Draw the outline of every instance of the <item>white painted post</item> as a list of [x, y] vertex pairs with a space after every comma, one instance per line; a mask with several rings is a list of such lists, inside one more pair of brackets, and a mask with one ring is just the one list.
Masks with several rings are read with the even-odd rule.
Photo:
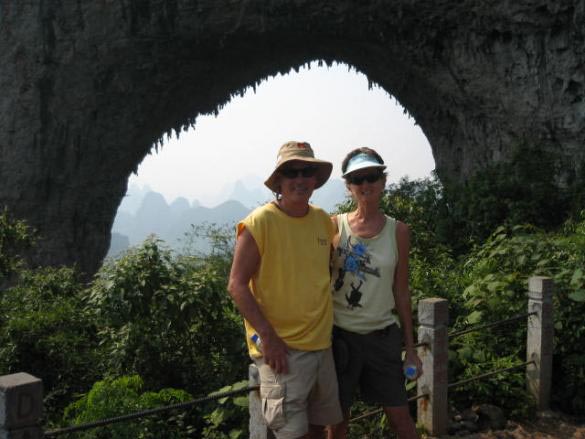
[[552, 301], [554, 285], [552, 279], [540, 276], [530, 277], [528, 284], [528, 313], [536, 313], [528, 317], [527, 334], [527, 361], [533, 361], [535, 364], [528, 364], [526, 369], [527, 387], [528, 391], [535, 397], [538, 411], [544, 411], [549, 409], [552, 373], [553, 346], [554, 326]]
[[430, 298], [419, 301], [418, 308], [418, 318], [419, 322], [418, 337], [419, 342], [427, 345], [419, 348], [419, 356], [423, 364], [423, 375], [417, 380], [417, 395], [428, 394], [428, 398], [418, 399], [417, 414], [417, 421], [424, 426], [428, 433], [434, 436], [445, 434], [448, 428], [448, 307], [448, 300], [439, 298]]
[[[264, 419], [262, 409], [262, 402], [260, 396], [260, 392], [257, 390], [249, 393], [249, 439], [271, 439], [276, 438], [272, 432], [267, 426]], [[258, 386], [260, 382], [258, 370], [255, 364], [250, 364], [249, 369], [249, 386]]]
[[10, 375], [0, 376], [0, 439], [39, 439], [43, 437], [43, 432], [40, 426], [40, 420], [43, 411], [42, 388], [42, 381], [35, 377], [26, 373], [17, 373]]

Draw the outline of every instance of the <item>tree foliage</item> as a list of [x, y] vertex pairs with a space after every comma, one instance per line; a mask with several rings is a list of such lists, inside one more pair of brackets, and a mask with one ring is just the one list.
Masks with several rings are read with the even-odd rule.
[[[125, 387], [134, 389], [138, 379], [147, 393], [166, 388], [183, 389], [190, 394], [204, 395], [229, 383], [238, 382], [248, 374], [242, 321], [226, 291], [226, 279], [229, 262], [225, 245], [216, 246], [216, 251], [207, 258], [200, 255], [178, 255], [166, 249], [163, 243], [153, 238], [128, 252], [119, 259], [107, 261], [90, 284], [82, 284], [73, 268], [42, 268], [31, 270], [18, 269], [14, 285], [0, 294], [0, 374], [25, 371], [43, 379], [45, 395], [45, 411], [50, 425], [59, 425], [73, 418], [60, 420], [64, 408], [75, 396], [89, 391], [93, 383], [103, 378], [98, 390]], [[191, 428], [214, 430], [213, 421], [206, 419], [207, 411], [213, 412], [215, 407], [206, 406], [194, 410], [198, 415]], [[90, 416], [94, 406], [86, 406], [83, 416]], [[240, 419], [236, 409], [225, 418]], [[114, 381], [120, 377], [136, 376], [130, 381]]]
[[244, 340], [242, 322], [225, 290], [226, 282], [225, 275], [213, 264], [203, 264], [193, 258], [177, 256], [154, 239], [150, 239], [117, 260], [106, 263], [97, 275], [89, 291], [88, 301], [97, 322], [101, 342], [107, 354], [106, 370], [115, 375], [138, 374], [144, 379], [148, 388], [178, 387], [197, 394], [205, 393], [230, 382], [238, 381], [246, 372], [244, 357]]
[[[556, 233], [547, 233], [530, 226], [498, 227], [483, 246], [477, 248], [465, 262], [463, 275], [467, 286], [463, 293], [464, 311], [459, 317], [459, 323], [477, 324], [511, 316], [527, 311], [527, 289], [528, 277], [536, 275], [546, 276], [553, 279], [555, 286], [553, 299], [555, 336], [555, 351], [554, 356], [557, 373], [553, 374], [553, 402], [568, 412], [579, 413], [585, 409], [585, 328], [581, 318], [585, 310], [585, 235], [583, 231], [585, 220], [575, 224], [568, 225]], [[495, 369], [499, 358], [508, 358], [510, 364], [525, 357], [526, 324], [518, 324], [501, 330], [471, 333], [458, 343], [457, 358], [462, 366], [478, 365], [482, 370]], [[509, 390], [502, 388], [500, 380], [492, 380], [491, 385], [482, 385], [485, 397], [502, 399], [502, 406], [515, 405]], [[524, 373], [520, 371], [509, 375], [522, 387]]]
[[530, 224], [547, 231], [554, 231], [566, 221], [577, 216], [585, 206], [585, 163], [581, 168], [581, 173], [566, 175], [561, 171], [574, 168], [565, 164], [572, 157], [564, 157], [543, 148], [518, 144], [509, 160], [494, 164], [479, 171], [462, 183], [446, 181], [443, 190], [448, 217], [440, 216], [441, 220], [448, 219], [451, 228], [450, 239], [457, 252], [467, 252], [474, 245], [481, 245], [497, 227], [504, 225], [510, 226], [524, 224]]
[[24, 221], [13, 219], [9, 214], [8, 210], [5, 207], [0, 214], [0, 282], [11, 275], [16, 271], [23, 266], [23, 261], [20, 253], [25, 250], [31, 247], [34, 242], [34, 232]]
[[[65, 421], [70, 425], [78, 425], [138, 412], [188, 401], [192, 399], [191, 395], [182, 390], [170, 389], [163, 389], [157, 392], [145, 391], [143, 381], [138, 375], [107, 379], [96, 382], [88, 393], [67, 407], [64, 414]], [[136, 420], [115, 423], [78, 433], [77, 437], [84, 439], [104, 439], [108, 438], [117, 439], [156, 439], [163, 438], [174, 439], [191, 438], [195, 432], [194, 427], [189, 424], [190, 420], [188, 413], [183, 410], [179, 412], [169, 412], [161, 414], [146, 416]]]
[[86, 312], [83, 289], [74, 270], [69, 268], [44, 268], [35, 270], [23, 270], [20, 274], [16, 285], [4, 291], [0, 297], [0, 375], [25, 371], [43, 379], [46, 408], [50, 417], [61, 410], [74, 393], [83, 391], [99, 376], [100, 370], [95, 368], [100, 358], [95, 324]]

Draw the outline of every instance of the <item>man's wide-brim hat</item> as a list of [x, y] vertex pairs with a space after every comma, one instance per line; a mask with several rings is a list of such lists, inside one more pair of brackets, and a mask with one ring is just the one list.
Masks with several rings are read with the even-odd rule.
[[294, 161], [306, 162], [317, 168], [315, 189], [319, 188], [327, 181], [331, 174], [333, 168], [332, 163], [314, 158], [314, 153], [309, 143], [305, 142], [300, 142], [292, 141], [284, 144], [279, 150], [276, 166], [274, 170], [264, 184], [273, 192], [279, 193], [280, 189], [278, 185], [278, 172], [285, 164]]

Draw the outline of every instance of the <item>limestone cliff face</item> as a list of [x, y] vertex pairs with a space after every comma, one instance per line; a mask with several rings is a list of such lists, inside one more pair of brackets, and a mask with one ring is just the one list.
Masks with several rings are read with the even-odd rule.
[[0, 203], [36, 227], [44, 238], [32, 260], [44, 264], [76, 264], [88, 274], [95, 272], [107, 250], [113, 217], [126, 188], [127, 179], [151, 147], [164, 134], [188, 126], [199, 113], [215, 111], [235, 93], [267, 77], [315, 59], [345, 62], [356, 67], [395, 96], [414, 116], [431, 143], [440, 177], [460, 181], [488, 164], [508, 158], [517, 143], [538, 144], [572, 159], [563, 173], [573, 174], [584, 162], [585, 120], [585, 0], [517, 0], [513, 1], [348, 0], [101, 0], [82, 2], [71, 0], [7, 0], [0, 2]]

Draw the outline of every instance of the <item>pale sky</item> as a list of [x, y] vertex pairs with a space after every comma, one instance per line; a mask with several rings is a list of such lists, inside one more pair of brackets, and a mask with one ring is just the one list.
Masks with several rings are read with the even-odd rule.
[[266, 178], [274, 168], [278, 147], [289, 140], [306, 141], [311, 144], [318, 158], [331, 161], [334, 165], [333, 177], [341, 177], [340, 166], [344, 156], [352, 149], [359, 146], [368, 146], [377, 150], [385, 160], [390, 182], [395, 182], [407, 174], [411, 179], [429, 176], [435, 165], [428, 141], [413, 119], [404, 113], [401, 105], [383, 89], [376, 87], [369, 89], [367, 77], [343, 64], [330, 67], [319, 67], [314, 62], [309, 69], [305, 68], [272, 78], [257, 86], [255, 93], [250, 87], [243, 97], [234, 97], [217, 115], [201, 115], [197, 117], [195, 129], [181, 133], [179, 139], [165, 140], [163, 147], [147, 156], [139, 167], [137, 174], [130, 177], [129, 184], [148, 185], [151, 189], [164, 195], [169, 203], [181, 196], [211, 207], [225, 200], [217, 199], [225, 186], [238, 180], [249, 182]]

